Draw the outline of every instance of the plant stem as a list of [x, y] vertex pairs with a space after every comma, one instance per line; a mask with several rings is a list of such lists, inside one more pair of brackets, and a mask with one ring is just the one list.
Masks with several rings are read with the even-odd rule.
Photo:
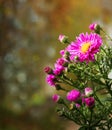
[[59, 78], [64, 82], [61, 82], [69, 85], [72, 86], [74, 85], [63, 78]]
[[91, 108], [90, 111], [91, 113], [90, 114], [89, 127], [88, 126], [89, 129], [87, 130], [91, 130], [91, 126], [92, 116], [93, 110]]
[[101, 27], [101, 31], [112, 41], [112, 39]]
[[103, 106], [104, 106], [102, 102], [101, 102], [95, 92], [94, 94], [95, 96], [97, 101]]

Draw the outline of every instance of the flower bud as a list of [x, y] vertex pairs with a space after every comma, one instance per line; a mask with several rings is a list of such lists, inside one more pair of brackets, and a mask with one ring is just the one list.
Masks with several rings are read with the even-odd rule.
[[88, 87], [86, 87], [85, 90], [85, 96], [89, 97], [90, 96], [94, 93], [93, 92], [92, 88]]
[[72, 102], [69, 107], [70, 111], [71, 110], [75, 108], [79, 109], [81, 106], [79, 103], [75, 103], [75, 104]]
[[75, 61], [78, 61], [79, 59], [78, 55], [77, 57], [76, 55], [74, 58]]
[[60, 34], [58, 40], [62, 43], [68, 43], [68, 37], [62, 34]]
[[71, 110], [74, 108], [74, 104], [72, 102], [69, 107], [70, 111]]
[[56, 94], [55, 93], [52, 97], [52, 99], [54, 102], [58, 102], [60, 98], [60, 96]]
[[57, 103], [60, 104], [64, 104], [65, 106], [65, 102], [64, 101], [59, 95], [55, 94], [52, 96], [52, 100]]
[[63, 72], [65, 68], [63, 66], [59, 66], [53, 70], [53, 72], [54, 74], [59, 76], [59, 75], [63, 74]]
[[67, 67], [68, 65], [68, 63], [64, 58], [60, 58], [56, 61], [58, 65], [59, 64], [61, 66]]
[[95, 31], [97, 26], [97, 24], [95, 23], [93, 23], [89, 25], [89, 29], [93, 31]]
[[85, 98], [85, 104], [90, 108], [91, 108], [95, 105], [95, 101], [94, 97], [87, 97], [89, 98]]
[[55, 86], [55, 84], [57, 80], [55, 76], [51, 74], [49, 75], [47, 75], [46, 79], [47, 83], [51, 86]]
[[52, 68], [51, 68], [48, 66], [44, 68], [44, 72], [48, 74], [52, 74], [53, 72]]
[[80, 91], [73, 89], [75, 90], [70, 90], [72, 91], [68, 92], [67, 96], [67, 100], [72, 101], [70, 102], [74, 101], [75, 102], [79, 100], [81, 95]]
[[63, 56], [65, 52], [65, 50], [60, 50], [60, 54]]
[[90, 23], [89, 29], [96, 32], [96, 33], [100, 34], [101, 27], [99, 27], [101, 26], [96, 23], [92, 23], [91, 25]]
[[82, 106], [78, 103], [75, 104], [76, 108], [80, 108]]

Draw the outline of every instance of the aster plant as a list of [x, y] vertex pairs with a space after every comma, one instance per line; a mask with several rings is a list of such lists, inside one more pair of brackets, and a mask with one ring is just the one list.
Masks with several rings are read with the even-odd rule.
[[[55, 94], [52, 96], [52, 100], [58, 104], [57, 112], [60, 116], [72, 121], [79, 125], [79, 130], [111, 130], [112, 128], [112, 47], [111, 47], [112, 43], [112, 38], [108, 35], [106, 33], [97, 23], [94, 23], [89, 26], [91, 33], [83, 33], [79, 34], [74, 41], [70, 42], [69, 41], [67, 36], [63, 35], [59, 35], [59, 41], [64, 44], [66, 44], [66, 48], [60, 51], [61, 57], [57, 59], [56, 63], [54, 64], [54, 68], [49, 67], [45, 67], [45, 71], [47, 75], [46, 78], [47, 83], [52, 87], [56, 88], [57, 91], [64, 91], [64, 97], [63, 95]], [[107, 45], [110, 41], [111, 45]]]

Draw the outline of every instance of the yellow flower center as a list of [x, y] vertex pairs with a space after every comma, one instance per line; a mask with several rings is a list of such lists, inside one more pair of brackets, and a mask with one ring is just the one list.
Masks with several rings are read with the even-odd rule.
[[81, 52], [86, 53], [88, 50], [91, 44], [90, 42], [86, 42], [88, 43], [84, 43], [81, 47]]

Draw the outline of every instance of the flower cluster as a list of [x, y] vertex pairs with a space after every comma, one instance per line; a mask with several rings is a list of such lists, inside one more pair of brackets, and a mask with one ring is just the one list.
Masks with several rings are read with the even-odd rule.
[[95, 105], [95, 101], [94, 97], [90, 96], [94, 93], [93, 92], [92, 88], [88, 87], [86, 88], [85, 89], [85, 93], [80, 94], [82, 93], [81, 92], [77, 90], [74, 89], [69, 92], [68, 92], [67, 96], [67, 100], [72, 101], [70, 102], [75, 102], [76, 108], [78, 106], [79, 109], [79, 105], [80, 106], [85, 104], [87, 107], [91, 108]]
[[[55, 87], [57, 91], [64, 91], [65, 93], [65, 97], [63, 99], [61, 95], [55, 93], [52, 97], [52, 100], [57, 103], [61, 105], [62, 108], [57, 110], [57, 111], [61, 117], [62, 116], [71, 120], [78, 124], [80, 127], [80, 129], [87, 130], [94, 130], [98, 129], [109, 130], [112, 128], [112, 47], [107, 44], [104, 42], [110, 40], [112, 43], [112, 38], [104, 32], [104, 30], [96, 23], [92, 23], [94, 24], [90, 24], [89, 28], [92, 32], [91, 33], [85, 32], [87, 33], [82, 33], [77, 36], [76, 39], [70, 42], [68, 41], [68, 37], [62, 34], [60, 35], [59, 36], [58, 40], [62, 43], [66, 44], [66, 47], [62, 50], [60, 51], [61, 57], [57, 59], [55, 63], [54, 64], [54, 68], [47, 66], [44, 70], [47, 75], [46, 78], [47, 83], [51, 86]], [[104, 33], [103, 35], [104, 39], [103, 40], [101, 34]]]
[[62, 75], [64, 71], [65, 71], [68, 64], [68, 61], [67, 60], [63, 58], [59, 58], [54, 65], [54, 69], [50, 68], [49, 66], [45, 67], [44, 71], [46, 71], [44, 72], [48, 74], [46, 78], [47, 81], [50, 86], [55, 86], [56, 84], [57, 81], [58, 83], [58, 76]]

